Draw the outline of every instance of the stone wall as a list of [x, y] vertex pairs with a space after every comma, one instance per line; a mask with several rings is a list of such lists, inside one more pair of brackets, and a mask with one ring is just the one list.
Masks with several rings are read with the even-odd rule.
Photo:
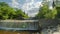
[[58, 19], [40, 19], [39, 22], [39, 26], [43, 28], [46, 27], [53, 26], [57, 26], [60, 22], [60, 20]]

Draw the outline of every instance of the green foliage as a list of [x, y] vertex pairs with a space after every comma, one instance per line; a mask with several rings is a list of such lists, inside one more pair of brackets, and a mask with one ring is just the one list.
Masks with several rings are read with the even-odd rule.
[[[26, 14], [20, 9], [15, 10], [14, 8], [10, 7], [7, 3], [3, 2], [0, 2], [0, 19], [20, 19], [22, 18], [23, 20], [23, 16], [25, 19], [27, 16], [27, 14]], [[20, 17], [21, 18], [19, 18], [19, 17]]]
[[17, 9], [19, 10], [16, 10], [17, 16], [24, 16], [24, 15], [21, 9]]
[[17, 9], [16, 12], [16, 18], [22, 18], [20, 19], [24, 18], [28, 18], [28, 15], [24, 13], [26, 12], [23, 12], [21, 9]]
[[49, 6], [45, 5], [39, 9], [39, 13], [35, 16], [38, 18], [46, 18], [44, 16], [48, 11], [48, 7]]
[[57, 14], [57, 12], [56, 8], [52, 8], [54, 9], [47, 11], [49, 12], [44, 15], [46, 17], [44, 18], [51, 19], [55, 19]]
[[0, 6], [10, 6], [8, 4], [4, 2], [0, 2]]
[[35, 16], [40, 19], [42, 18], [47, 19], [55, 19], [57, 14], [57, 12], [56, 8], [53, 8], [51, 11], [47, 5], [45, 5], [39, 9], [39, 13]]
[[60, 18], [60, 7], [56, 7], [57, 11], [57, 18]]

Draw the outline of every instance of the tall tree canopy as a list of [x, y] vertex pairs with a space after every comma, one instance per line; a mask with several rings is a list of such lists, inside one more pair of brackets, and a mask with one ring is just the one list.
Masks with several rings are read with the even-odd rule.
[[3, 2], [0, 2], [0, 19], [20, 19], [18, 18], [19, 16], [21, 20], [21, 17], [23, 20], [22, 16], [23, 17], [25, 18], [29, 16], [26, 14], [20, 9], [15, 10], [14, 8], [10, 7], [7, 3]]
[[51, 10], [48, 8], [50, 7], [44, 4], [43, 7], [42, 6], [39, 10], [39, 12], [36, 16], [36, 17], [42, 19], [40, 18], [49, 19], [55, 19], [57, 14], [57, 12], [56, 8], [54, 8]]

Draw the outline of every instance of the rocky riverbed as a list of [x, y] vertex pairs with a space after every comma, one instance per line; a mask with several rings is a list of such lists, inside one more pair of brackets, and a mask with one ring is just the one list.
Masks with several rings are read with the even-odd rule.
[[42, 30], [41, 34], [60, 34], [60, 24], [56, 26], [49, 26], [46, 28], [42, 29]]

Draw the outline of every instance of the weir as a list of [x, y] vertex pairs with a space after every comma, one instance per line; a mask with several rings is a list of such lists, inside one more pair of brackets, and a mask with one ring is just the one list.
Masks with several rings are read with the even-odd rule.
[[38, 30], [38, 20], [0, 20], [0, 29], [3, 30]]

